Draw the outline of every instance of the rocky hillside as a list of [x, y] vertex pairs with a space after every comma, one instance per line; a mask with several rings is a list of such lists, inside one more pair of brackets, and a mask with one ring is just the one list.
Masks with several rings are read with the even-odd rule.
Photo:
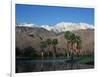
[[[55, 38], [57, 38], [59, 43], [57, 46], [57, 52], [60, 53], [64, 53], [65, 50], [63, 49], [66, 49], [66, 44], [67, 46], [66, 39], [64, 37], [64, 33], [57, 34], [57, 35], [53, 32], [47, 30], [43, 28], [35, 27], [26, 27], [16, 26], [16, 47], [22, 49], [29, 47], [31, 47], [37, 50], [38, 51], [40, 51], [40, 42], [47, 39], [48, 38], [52, 38], [50, 39]], [[84, 54], [93, 54], [94, 52], [94, 30], [92, 29], [85, 29], [83, 30], [79, 30], [73, 31], [75, 34], [80, 36], [82, 40], [82, 48], [81, 53]]]
[[[72, 32], [81, 37], [82, 42], [82, 46], [81, 53], [84, 54], [93, 54], [94, 52], [94, 29], [86, 29], [82, 30], [72, 31]], [[65, 38], [64, 37], [64, 33], [61, 33], [61, 34], [53, 38], [57, 38], [59, 42], [58, 47], [59, 48], [65, 48], [66, 50], [66, 47], [67, 43]], [[58, 48], [58, 50], [59, 50], [59, 49]]]
[[39, 49], [39, 45], [41, 41], [46, 39], [49, 38], [56, 36], [55, 33], [49, 31], [43, 28], [33, 27], [35, 28], [29, 27], [18, 27], [17, 25], [16, 30], [16, 47], [17, 47], [21, 49], [25, 49], [23, 48], [28, 47], [30, 46], [37, 49], [38, 47]]

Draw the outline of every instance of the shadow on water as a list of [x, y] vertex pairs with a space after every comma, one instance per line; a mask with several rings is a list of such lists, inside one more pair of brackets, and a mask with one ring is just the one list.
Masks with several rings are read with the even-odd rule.
[[65, 70], [80, 69], [85, 69], [94, 68], [94, 65], [82, 64], [78, 64], [77, 62], [73, 60], [74, 61], [68, 60], [68, 61], [65, 59], [61, 60], [63, 59], [59, 60], [60, 59], [56, 60], [52, 59], [53, 60], [16, 60], [16, 73], [32, 72], [49, 71], [61, 70]]

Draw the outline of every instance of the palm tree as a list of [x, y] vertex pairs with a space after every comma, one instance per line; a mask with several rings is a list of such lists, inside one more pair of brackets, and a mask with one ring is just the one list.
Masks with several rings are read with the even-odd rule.
[[43, 58], [46, 46], [47, 46], [45, 41], [41, 41], [43, 42], [40, 42], [40, 47], [42, 52], [41, 53], [42, 58]]
[[53, 47], [54, 51], [54, 55], [53, 53], [55, 59], [56, 55], [56, 45], [58, 44], [58, 40], [57, 39], [53, 39], [52, 42]]
[[72, 34], [71, 37], [71, 41], [72, 45], [70, 46], [72, 46], [71, 50], [72, 48], [72, 53], [76, 54], [77, 56], [81, 47], [81, 40], [80, 36], [78, 36], [74, 34]]
[[74, 49], [74, 45], [76, 41], [76, 35], [73, 33], [72, 32], [70, 37], [71, 45], [71, 59], [72, 61], [75, 53]]
[[72, 55], [70, 56], [73, 57], [73, 50], [72, 52], [73, 43], [75, 36], [75, 34], [69, 31], [66, 31], [64, 35], [64, 36], [67, 41], [67, 48], [68, 52]]
[[[74, 52], [74, 55], [75, 53], [78, 59], [81, 47], [81, 40], [80, 36], [74, 35], [73, 38], [72, 43], [73, 41], [73, 46], [72, 44], [73, 47], [72, 48]], [[78, 65], [77, 63], [77, 68], [79, 68]]]
[[[76, 54], [78, 58], [80, 52], [81, 46], [81, 41], [82, 43], [80, 36], [78, 36], [71, 32], [68, 31], [64, 33], [66, 34], [64, 35], [66, 40], [67, 40], [67, 45], [69, 46], [67, 46], [69, 51], [71, 52], [71, 59], [72, 63], [73, 63], [73, 58], [75, 53]], [[72, 64], [71, 68], [72, 68], [73, 64]]]
[[51, 44], [52, 44], [52, 40], [51, 39], [47, 39], [46, 42], [46, 43], [48, 47], [48, 56], [49, 56]]
[[76, 42], [75, 40], [76, 44], [76, 51], [78, 57], [80, 52], [81, 47], [81, 43], [82, 43], [80, 36], [76, 36], [76, 40], [75, 38]]

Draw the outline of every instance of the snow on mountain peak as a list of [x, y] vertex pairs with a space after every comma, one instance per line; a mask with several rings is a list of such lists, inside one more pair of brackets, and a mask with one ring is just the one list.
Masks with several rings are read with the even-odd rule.
[[57, 24], [52, 28], [52, 31], [56, 32], [60, 32], [69, 31], [83, 29], [93, 29], [93, 25], [90, 25], [86, 23], [76, 23], [66, 22], [62, 22]]
[[50, 31], [53, 29], [53, 26], [45, 25], [41, 25], [41, 27], [46, 29]]
[[28, 23], [22, 23], [20, 24], [16, 24], [16, 26], [20, 26], [31, 27], [36, 27], [37, 25], [36, 24]]
[[65, 22], [59, 22], [61, 23], [57, 23], [56, 25], [49, 26], [51, 25], [42, 25], [30, 24], [26, 23], [20, 24], [16, 24], [16, 26], [20, 26], [33, 27], [41, 27], [50, 31], [52, 31], [58, 33], [59, 32], [70, 31], [84, 29], [93, 29], [94, 27], [95, 26], [85, 23], [79, 23]]

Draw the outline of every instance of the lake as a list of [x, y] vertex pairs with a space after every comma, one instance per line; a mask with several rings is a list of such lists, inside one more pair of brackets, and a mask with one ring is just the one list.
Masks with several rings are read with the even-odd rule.
[[16, 73], [20, 73], [33, 72], [49, 71], [64, 70], [68, 70], [83, 69], [87, 69], [94, 68], [94, 65], [84, 64], [80, 64], [76, 62], [78, 61], [69, 61], [65, 59], [42, 59], [38, 60], [40, 59], [36, 60], [23, 60], [17, 59], [16, 62]]

